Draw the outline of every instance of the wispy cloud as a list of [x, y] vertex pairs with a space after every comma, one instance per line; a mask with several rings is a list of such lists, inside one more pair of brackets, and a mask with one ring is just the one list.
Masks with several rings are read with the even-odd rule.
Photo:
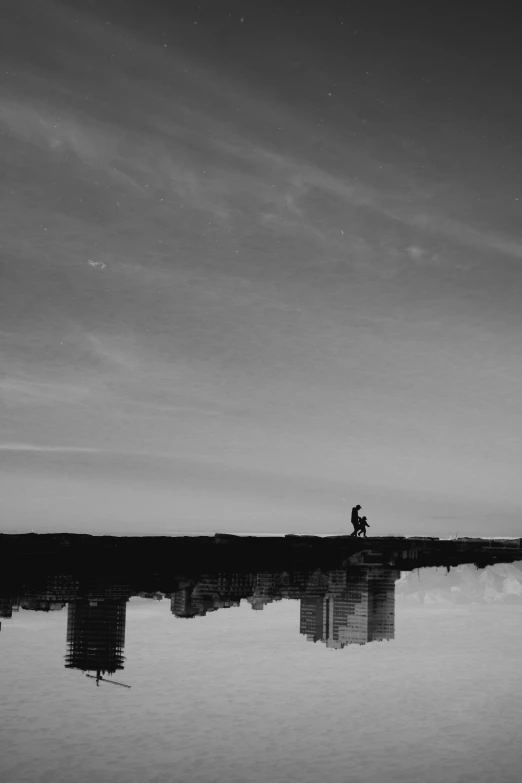
[[444, 236], [455, 241], [461, 245], [484, 251], [490, 251], [516, 259], [522, 259], [522, 240], [518, 240], [508, 236], [502, 236], [493, 231], [480, 230], [461, 221], [455, 220], [449, 220], [441, 209], [441, 213], [413, 213], [409, 216], [402, 215], [401, 219], [405, 220], [409, 225], [421, 227], [427, 231]]
[[63, 446], [59, 445], [55, 446], [47, 445], [41, 445], [26, 443], [0, 443], [0, 451], [5, 452], [20, 452], [65, 453], [69, 452], [74, 453], [104, 453], [103, 449], [89, 447], [73, 446]]
[[9, 400], [19, 403], [44, 403], [51, 402], [68, 403], [82, 401], [93, 396], [93, 389], [85, 385], [80, 385], [69, 383], [54, 383], [30, 378], [12, 377], [0, 380], [0, 395]]
[[98, 166], [116, 153], [116, 138], [109, 132], [103, 132], [103, 128], [97, 131], [93, 119], [84, 124], [66, 111], [61, 111], [58, 105], [53, 110], [44, 104], [40, 106], [20, 100], [5, 100], [0, 101], [0, 122], [6, 130], [16, 137], [50, 149], [59, 152], [74, 154], [83, 162], [91, 166]]
[[[357, 256], [361, 260], [379, 265], [379, 232], [365, 238], [341, 235], [342, 222], [325, 209], [325, 226], [311, 198], [318, 192], [335, 200], [337, 216], [354, 208], [389, 219], [410, 230], [452, 241], [459, 246], [519, 260], [522, 256], [522, 240], [448, 214], [447, 201], [431, 187], [422, 174], [412, 176], [399, 166], [386, 165], [347, 144], [336, 146], [325, 130], [325, 142], [334, 155], [336, 170], [321, 161], [321, 156], [302, 143], [303, 118], [289, 108], [252, 91], [239, 75], [233, 79], [209, 68], [182, 51], [150, 45], [128, 30], [122, 37], [115, 28], [93, 15], [52, 1], [46, 4], [45, 19], [38, 3], [30, 2], [32, 24], [48, 24], [64, 31], [64, 39], [55, 54], [62, 66], [60, 73], [70, 73], [70, 83], [54, 70], [38, 75], [21, 72], [18, 81], [27, 85], [26, 100], [19, 86], [19, 98], [5, 98], [0, 104], [0, 123], [14, 135], [48, 150], [51, 155], [72, 155], [89, 169], [101, 172], [129, 193], [155, 205], [155, 209], [172, 209], [174, 200], [224, 226], [248, 214], [248, 220], [277, 234], [304, 236], [324, 249]], [[440, 259], [411, 237], [393, 248], [411, 262], [421, 265], [440, 265]], [[109, 77], [99, 80], [96, 90], [79, 100], [73, 81], [87, 69], [95, 76], [107, 72], [106, 57], [110, 57]], [[304, 155], [283, 152], [284, 143], [261, 141], [255, 127], [277, 126], [287, 140], [286, 150], [301, 149]], [[132, 102], [118, 99], [119, 121], [107, 112], [105, 90], [117, 86], [119, 96], [132, 95]], [[141, 62], [145, 73], [158, 74], [145, 82], [129, 76], [128, 59]], [[176, 76], [166, 89], [163, 74], [166, 68]], [[6, 19], [7, 29], [15, 39], [15, 21]], [[230, 115], [241, 104], [237, 122], [230, 123]], [[35, 99], [45, 86], [46, 103]], [[91, 262], [102, 268], [104, 262], [90, 256]], [[93, 45], [104, 57], [92, 58]], [[133, 106], [142, 106], [138, 122]], [[249, 117], [251, 122], [242, 125], [241, 116]], [[219, 96], [219, 101], [209, 100], [209, 95]], [[353, 162], [357, 159], [357, 176]]]
[[[136, 352], [130, 340], [122, 338], [112, 338], [105, 336], [101, 336], [93, 332], [87, 332], [84, 336], [87, 348], [93, 355], [101, 359], [109, 365], [119, 369], [131, 371], [136, 370], [138, 363]], [[120, 346], [124, 342], [125, 348]]]
[[172, 455], [167, 452], [158, 452], [132, 448], [124, 449], [92, 447], [86, 447], [78, 445], [59, 445], [24, 443], [0, 443], [0, 452], [9, 453], [18, 453], [67, 454], [91, 454], [109, 457], [118, 456], [118, 458], [127, 458], [142, 457], [148, 459], [168, 460], [172, 459]]
[[[309, 200], [319, 193], [336, 200], [338, 213], [351, 208], [377, 214], [413, 230], [448, 239], [462, 246], [495, 253], [517, 259], [522, 258], [522, 242], [515, 237], [502, 235], [457, 219], [449, 219], [444, 206], [429, 198], [429, 211], [426, 207], [426, 186], [420, 179], [415, 180], [396, 167], [387, 167], [387, 183], [372, 184], [371, 180], [377, 167], [377, 161], [367, 160], [368, 179], [330, 172], [318, 163], [281, 153], [240, 136], [233, 142], [230, 129], [216, 116], [206, 116], [207, 123], [213, 132], [200, 140], [197, 129], [202, 109], [186, 118], [185, 136], [189, 131], [195, 132], [196, 143], [222, 157], [222, 166], [197, 163], [197, 153], [181, 156], [174, 151], [165, 133], [165, 126], [176, 128], [175, 118], [163, 117], [161, 122], [151, 119], [148, 130], [141, 134], [123, 134], [121, 128], [87, 115], [75, 116], [58, 103], [53, 107], [12, 100], [0, 102], [0, 122], [11, 134], [49, 150], [52, 155], [73, 155], [90, 169], [98, 170], [133, 194], [154, 204], [156, 209], [166, 208], [172, 197], [223, 225], [230, 224], [235, 216], [247, 211], [254, 222], [284, 234], [300, 232], [322, 245], [341, 251], [346, 248], [346, 240], [341, 237], [342, 218], [338, 218], [339, 226], [335, 226], [335, 218], [328, 214], [326, 227], [317, 222], [320, 216]], [[405, 243], [404, 256], [425, 265], [430, 255], [416, 250], [416, 245]], [[178, 150], [186, 147], [186, 140], [180, 136], [176, 141]], [[90, 259], [89, 264], [103, 267], [103, 262]], [[163, 127], [163, 133], [158, 136], [158, 127]]]

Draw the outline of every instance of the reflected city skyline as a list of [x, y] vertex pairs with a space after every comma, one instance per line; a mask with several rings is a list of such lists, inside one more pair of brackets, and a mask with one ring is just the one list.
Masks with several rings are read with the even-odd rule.
[[282, 599], [300, 602], [295, 619], [296, 632], [305, 644], [312, 642], [333, 650], [395, 639], [395, 595], [423, 604], [448, 600], [454, 603], [485, 602], [522, 603], [522, 563], [520, 559], [520, 540], [493, 542], [466, 538], [449, 542], [430, 537], [374, 539], [370, 542], [347, 536], [331, 539], [290, 536], [277, 540], [258, 540], [218, 534], [212, 538], [190, 539], [149, 539], [54, 536], [4, 537], [7, 548], [6, 566], [0, 578], [0, 617], [11, 622], [19, 609], [46, 613], [67, 609], [64, 666], [97, 681], [132, 687], [110, 678], [125, 668], [126, 605], [132, 596], [169, 601], [173, 621], [200, 619], [211, 613], [248, 603], [256, 614]]
[[174, 621], [202, 618], [210, 613], [239, 606], [245, 601], [255, 613], [265, 610], [272, 603], [287, 600], [299, 602], [296, 630], [306, 642], [320, 643], [329, 649], [342, 649], [348, 646], [395, 640], [395, 605], [397, 584], [400, 596], [420, 603], [450, 600], [454, 603], [473, 602], [522, 603], [522, 562], [495, 564], [486, 570], [470, 565], [402, 571], [383, 562], [379, 552], [369, 549], [354, 556], [355, 564], [333, 569], [302, 569], [252, 572], [226, 571], [203, 574], [190, 578], [156, 574], [158, 584], [166, 579], [171, 589], [136, 589], [140, 577], [126, 581], [88, 574], [43, 574], [33, 579], [4, 581], [0, 587], [0, 618], [10, 620], [21, 610], [44, 612], [62, 611], [67, 605], [67, 621], [64, 668], [80, 671], [96, 680], [126, 685], [106, 678], [125, 669], [124, 657], [127, 603], [132, 596], [158, 601], [168, 600]]
[[300, 601], [300, 631], [310, 642], [322, 641], [328, 648], [342, 648], [348, 644], [360, 644], [394, 638], [395, 630], [394, 618], [395, 582], [400, 576], [400, 571], [384, 566], [360, 567], [290, 575], [286, 573], [239, 574], [208, 576], [193, 586], [184, 584], [170, 596], [171, 612], [178, 618], [195, 618], [216, 610], [240, 605], [241, 600], [246, 600], [254, 611], [260, 611], [274, 601], [286, 599]]
[[394, 639], [395, 632], [395, 583], [401, 572], [385, 565], [369, 567], [360, 566], [326, 571], [300, 572], [224, 573], [203, 575], [199, 580], [178, 580], [177, 590], [166, 593], [159, 591], [133, 591], [130, 585], [111, 583], [108, 579], [82, 582], [68, 575], [48, 575], [40, 586], [34, 585], [27, 591], [0, 597], [0, 616], [8, 620], [20, 609], [45, 612], [59, 611], [67, 607], [67, 621], [65, 667], [78, 670], [99, 680], [123, 670], [127, 602], [135, 595], [153, 600], [169, 599], [171, 612], [175, 619], [194, 619], [222, 609], [237, 607], [245, 600], [256, 613], [275, 601], [288, 600], [300, 601], [298, 632], [309, 641], [324, 643], [328, 648], [341, 649], [347, 645]]

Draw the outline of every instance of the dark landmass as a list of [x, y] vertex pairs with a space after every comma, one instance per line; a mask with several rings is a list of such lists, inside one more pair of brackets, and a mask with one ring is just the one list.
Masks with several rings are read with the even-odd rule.
[[511, 563], [522, 559], [521, 539], [488, 539], [466, 538], [443, 540], [432, 537], [381, 537], [355, 538], [348, 535], [325, 537], [290, 535], [283, 537], [264, 537], [217, 534], [213, 536], [134, 537], [98, 536], [83, 534], [31, 534], [0, 534], [1, 581], [31, 581], [50, 573], [71, 575], [80, 579], [104, 578], [134, 584], [144, 591], [162, 590], [168, 592], [180, 580], [198, 580], [202, 574], [312, 571], [316, 569], [335, 569], [359, 565], [382, 564], [403, 571], [432, 567], [454, 567], [464, 564], [473, 564], [480, 568], [499, 563]]
[[82, 670], [98, 681], [101, 673], [113, 673], [124, 668], [126, 605], [132, 596], [158, 600], [169, 599], [172, 616], [183, 621], [239, 606], [244, 599], [257, 611], [274, 602], [288, 599], [300, 601], [299, 631], [308, 641], [324, 643], [328, 648], [341, 649], [347, 645], [395, 639], [395, 599], [418, 603], [471, 603], [522, 604], [522, 555], [520, 539], [489, 540], [465, 538], [448, 541], [435, 538], [375, 537], [365, 539], [341, 536], [244, 537], [224, 534], [192, 537], [125, 537], [64, 534], [0, 535], [0, 617], [14, 623], [20, 609], [44, 612], [67, 610], [67, 668]]

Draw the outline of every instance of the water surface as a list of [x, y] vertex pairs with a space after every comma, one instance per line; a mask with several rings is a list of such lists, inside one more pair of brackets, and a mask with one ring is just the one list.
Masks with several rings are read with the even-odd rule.
[[[469, 603], [455, 603], [450, 586], [445, 592], [434, 584], [420, 598], [414, 582], [424, 573], [403, 575], [396, 584], [394, 639], [335, 649], [308, 640], [300, 631], [300, 601], [280, 599], [255, 612], [248, 602], [188, 619], [173, 616], [169, 599], [157, 601], [134, 596], [126, 604], [124, 668], [105, 678], [133, 686], [129, 689], [86, 677], [83, 671], [65, 668], [68, 610], [42, 612], [22, 609], [2, 621], [0, 685], [2, 712], [0, 779], [9, 783], [41, 781], [47, 783], [121, 782], [238, 783], [264, 781], [350, 781], [369, 783], [377, 780], [447, 782], [519, 781], [522, 756], [519, 743], [521, 724], [520, 646], [522, 639], [522, 605], [497, 598], [484, 603], [484, 591]], [[477, 585], [483, 584], [486, 571], [474, 578]], [[502, 572], [503, 585], [510, 578]]]

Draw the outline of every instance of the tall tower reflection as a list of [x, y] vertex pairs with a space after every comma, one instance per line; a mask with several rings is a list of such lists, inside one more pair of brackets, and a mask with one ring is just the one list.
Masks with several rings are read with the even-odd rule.
[[309, 641], [321, 641], [331, 648], [342, 648], [348, 644], [360, 644], [394, 638], [395, 600], [395, 581], [400, 577], [400, 571], [384, 566], [373, 566], [368, 568], [360, 567], [328, 572], [328, 583], [323, 586], [315, 585], [308, 589], [315, 594], [301, 598], [300, 615], [300, 632], [305, 635]]
[[124, 659], [123, 652], [125, 640], [126, 606], [129, 596], [126, 588], [94, 586], [84, 592], [84, 596], [68, 603], [66, 668], [74, 668], [87, 672], [94, 671], [98, 679], [106, 673], [111, 674], [124, 668]]

